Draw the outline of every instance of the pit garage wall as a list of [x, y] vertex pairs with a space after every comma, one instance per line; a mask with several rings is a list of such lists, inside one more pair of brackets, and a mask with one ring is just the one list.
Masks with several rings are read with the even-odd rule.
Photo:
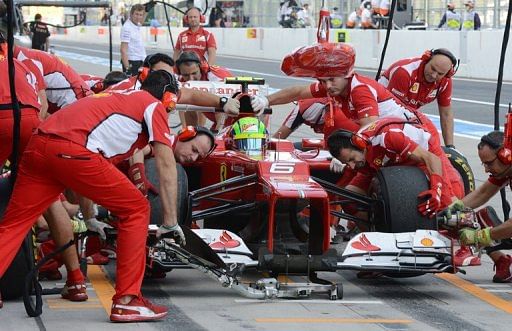
[[[444, 47], [449, 49], [462, 60], [457, 77], [497, 80], [499, 60], [503, 30], [495, 30], [460, 32], [442, 31], [412, 31], [400, 30], [391, 32], [384, 68], [391, 63], [401, 58], [416, 56], [423, 53], [427, 49]], [[221, 29], [208, 29], [215, 34], [218, 48], [218, 54], [262, 59], [279, 60], [286, 54], [298, 47], [314, 43], [316, 39], [316, 29], [249, 28]], [[345, 37], [356, 49], [357, 56], [356, 67], [374, 69], [378, 68], [380, 54], [385, 40], [385, 30], [335, 30], [330, 33], [330, 41], [337, 41], [340, 33], [346, 32]], [[108, 44], [108, 27], [87, 26], [67, 30], [67, 34], [54, 34], [51, 38], [55, 40], [63, 39], [83, 42], [85, 48], [93, 48], [93, 44]], [[505, 63], [504, 80], [512, 81], [512, 49], [509, 45]], [[159, 28], [157, 38], [159, 48], [171, 48], [169, 38], [165, 28]], [[149, 28], [143, 27], [143, 34], [148, 46], [148, 53], [152, 53], [150, 47], [156, 44]], [[120, 27], [113, 27], [113, 35], [114, 51], [119, 53], [119, 41]], [[172, 28], [174, 42], [182, 28]]]

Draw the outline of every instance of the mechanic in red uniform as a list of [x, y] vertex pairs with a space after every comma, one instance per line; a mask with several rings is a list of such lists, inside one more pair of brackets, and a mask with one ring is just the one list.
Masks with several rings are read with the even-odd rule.
[[362, 194], [367, 194], [372, 179], [379, 168], [394, 165], [412, 165], [420, 167], [430, 179], [430, 189], [418, 195], [420, 202], [417, 210], [423, 215], [431, 216], [450, 205], [457, 197], [453, 195], [450, 189], [443, 189], [450, 187], [450, 183], [443, 174], [444, 166], [442, 160], [443, 152], [439, 145], [431, 142], [431, 134], [415, 122], [406, 122], [402, 119], [394, 118], [387, 118], [378, 120], [362, 128], [355, 133], [347, 130], [338, 130], [329, 136], [327, 144], [331, 155], [358, 172], [347, 186], [349, 190]]
[[[427, 50], [421, 57], [410, 58], [399, 60], [391, 65], [380, 77], [379, 82], [383, 85], [407, 106], [416, 110], [437, 99], [443, 138], [446, 147], [454, 148], [453, 139], [454, 125], [453, 121], [454, 117], [451, 105], [452, 89], [452, 77], [455, 73], [458, 62], [454, 55], [448, 49]], [[428, 122], [424, 124], [429, 124], [432, 122]]]
[[[443, 213], [448, 218], [457, 211], [461, 211], [466, 207], [473, 208], [477, 208], [483, 205], [499, 192], [501, 188], [512, 185], [512, 151], [508, 148], [504, 146], [504, 136], [503, 132], [497, 131], [493, 131], [481, 137], [478, 147], [478, 154], [484, 168], [485, 172], [489, 173], [489, 178], [480, 186], [461, 200], [454, 203]], [[461, 243], [469, 245], [478, 245], [481, 247], [490, 246], [493, 241], [503, 239], [510, 239], [512, 236], [512, 221], [510, 218], [500, 225], [501, 220], [495, 221], [491, 221], [492, 218], [497, 219], [495, 214], [493, 218], [490, 213], [484, 213], [482, 228], [481, 230], [465, 229], [461, 232]], [[495, 268], [496, 272], [493, 278], [493, 282], [498, 283], [508, 283], [512, 282], [512, 275], [511, 271], [512, 257], [497, 250], [488, 250], [488, 254], [495, 264]], [[481, 209], [476, 213], [480, 215], [487, 209]]]
[[134, 149], [144, 147], [149, 141], [153, 144], [160, 181], [159, 190], [164, 211], [163, 223], [157, 231], [157, 236], [170, 232], [176, 235], [178, 242], [184, 242], [184, 236], [176, 218], [176, 169], [167, 122], [167, 111], [174, 106], [178, 87], [175, 78], [164, 71], [155, 71], [148, 76], [141, 86], [141, 90], [122, 93], [104, 93], [82, 99], [71, 105], [64, 111], [55, 113], [38, 128], [38, 133], [32, 137], [26, 149], [12, 196], [0, 226], [0, 275], [4, 274], [25, 235], [40, 213], [67, 188], [100, 204], [117, 215], [119, 219], [117, 246], [117, 258], [116, 293], [113, 298], [111, 321], [135, 322], [159, 319], [167, 316], [167, 308], [153, 304], [142, 297], [140, 290], [145, 266], [145, 248], [149, 218], [149, 203], [136, 187], [115, 167], [116, 163], [133, 154]]
[[[188, 104], [207, 107], [215, 107], [223, 109], [225, 113], [231, 116], [237, 116], [239, 112], [240, 104], [238, 100], [230, 98], [221, 97], [207, 92], [186, 88], [180, 88], [178, 96], [178, 104]], [[147, 68], [140, 71], [139, 75], [131, 77], [130, 78], [108, 88], [106, 91], [119, 91], [136, 90], [140, 88], [141, 82], [146, 74], [154, 70], [164, 70], [170, 73], [174, 74], [174, 62], [168, 55], [160, 53], [156, 53], [148, 56], [143, 63], [143, 68]]]
[[[229, 77], [235, 76], [225, 68], [214, 65], [209, 65], [205, 62], [202, 62], [195, 52], [185, 51], [179, 57], [176, 61], [176, 71], [180, 78], [180, 82], [195, 81], [215, 81], [220, 82]], [[185, 112], [183, 118], [180, 112], [180, 118], [183, 126], [190, 125], [194, 126], [199, 125], [204, 126], [204, 116], [214, 123], [211, 128], [216, 131], [220, 130], [224, 127], [226, 118], [225, 114], [221, 113], [209, 113]]]
[[303, 124], [305, 124], [311, 127], [315, 133], [324, 133], [325, 116], [326, 108], [329, 103], [329, 98], [325, 97], [323, 98], [314, 98], [299, 100], [292, 110], [285, 119], [279, 129], [273, 134], [273, 138], [285, 139], [299, 127]]
[[[204, 29], [200, 24], [204, 22], [205, 19], [199, 8], [191, 7], [185, 14], [185, 23], [188, 23], [189, 28], [178, 35], [177, 41], [174, 50], [173, 58], [176, 62], [182, 52], [189, 51], [195, 52], [200, 57], [201, 61], [207, 62], [211, 65], [216, 64], [216, 41], [214, 35], [210, 32]], [[207, 60], [205, 56], [205, 55], [207, 55]]]
[[48, 103], [48, 108], [47, 113], [43, 109], [40, 116], [43, 120], [48, 116], [47, 114], [52, 114], [58, 110], [82, 98], [92, 94], [92, 92], [84, 81], [77, 72], [54, 55], [42, 51], [30, 49], [19, 46], [14, 46], [14, 56], [21, 61], [33, 72], [39, 71], [43, 77], [46, 85], [46, 96]]
[[[18, 60], [15, 59], [16, 89], [21, 109], [21, 126], [19, 152], [21, 158], [30, 138], [40, 122], [38, 95], [34, 95], [35, 91], [40, 91], [39, 83], [32, 72]], [[68, 278], [61, 294], [64, 299], [75, 301], [83, 301], [88, 299], [86, 292], [84, 277], [80, 270], [78, 258], [75, 248], [70, 247], [61, 254], [66, 266]], [[0, 94], [0, 104], [4, 105], [5, 110], [0, 111], [0, 162], [2, 165], [11, 154], [12, 140], [12, 130], [13, 126], [9, 83], [7, 79], [3, 79], [0, 83], [2, 90]], [[52, 235], [59, 246], [68, 243], [73, 237], [70, 221], [61, 201], [57, 197], [50, 206], [45, 214], [46, 219], [50, 228]], [[0, 48], [3, 54], [7, 49], [7, 44], [0, 34]], [[1, 54], [3, 60], [1, 66], [4, 67], [0, 71], [7, 73], [7, 58]], [[37, 215], [36, 219], [41, 215]]]

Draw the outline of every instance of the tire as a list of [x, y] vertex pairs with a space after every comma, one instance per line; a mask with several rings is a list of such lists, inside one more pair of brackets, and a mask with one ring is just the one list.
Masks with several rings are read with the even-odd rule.
[[[26, 276], [35, 263], [34, 256], [34, 250], [32, 242], [32, 232], [29, 232], [8, 269], [0, 280], [0, 292], [2, 296], [2, 299], [9, 300], [20, 298], [23, 294], [24, 285]], [[3, 214], [7, 205], [10, 191], [8, 178], [0, 178], [0, 220], [3, 216]]]
[[[188, 185], [187, 175], [184, 169], [180, 164], [176, 164], [177, 168], [177, 211], [178, 223], [181, 225], [185, 224], [187, 217], [187, 207]], [[150, 224], [162, 224], [163, 214], [163, 210], [161, 204], [159, 195], [149, 192], [148, 194], [148, 198], [151, 208]], [[159, 187], [159, 183], [158, 172], [156, 166], [156, 160], [152, 158], [145, 161], [145, 172], [147, 178], [157, 190]]]
[[470, 166], [465, 156], [456, 150], [442, 146], [443, 150], [450, 162], [453, 167], [454, 167], [461, 177], [464, 185], [465, 196], [471, 192], [475, 190], [475, 182], [474, 175]]
[[376, 208], [374, 215], [370, 215], [373, 222], [375, 231], [395, 233], [404, 232], [413, 232], [419, 229], [437, 229], [435, 221], [421, 215], [417, 210], [418, 201], [417, 197], [419, 193], [428, 189], [429, 185], [426, 175], [422, 170], [416, 167], [402, 166], [382, 167], [373, 180], [370, 187], [370, 196], [383, 201], [383, 205]]

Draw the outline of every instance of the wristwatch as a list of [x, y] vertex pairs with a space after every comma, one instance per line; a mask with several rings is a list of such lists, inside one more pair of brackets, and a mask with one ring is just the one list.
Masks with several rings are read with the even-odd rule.
[[225, 105], [228, 101], [228, 98], [224, 96], [222, 97], [220, 97], [219, 106], [222, 110], [223, 109]]

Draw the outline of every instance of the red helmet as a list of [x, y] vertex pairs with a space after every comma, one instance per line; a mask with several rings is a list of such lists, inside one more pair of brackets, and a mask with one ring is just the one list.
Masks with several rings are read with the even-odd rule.
[[331, 77], [345, 77], [353, 71], [355, 60], [355, 51], [353, 47], [345, 43], [318, 43], [313, 45], [301, 47], [285, 57], [282, 62], [281, 69], [287, 76], [320, 78]]

